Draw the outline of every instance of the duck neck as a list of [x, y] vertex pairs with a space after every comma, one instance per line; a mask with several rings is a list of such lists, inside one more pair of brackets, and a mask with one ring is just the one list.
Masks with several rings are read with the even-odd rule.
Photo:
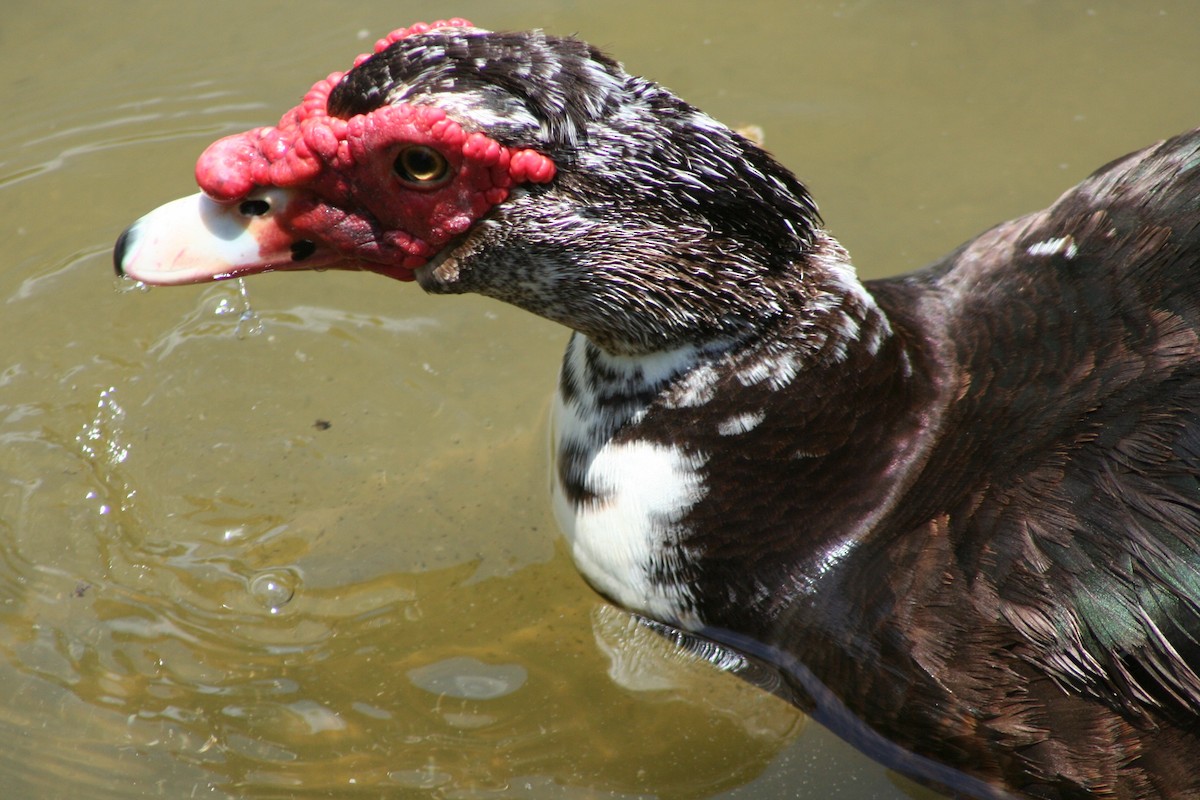
[[[830, 443], [832, 424], [847, 420], [856, 430], [837, 432], [843, 443], [870, 426], [882, 436], [888, 422], [876, 417], [887, 405], [859, 395], [862, 386], [890, 387], [907, 380], [912, 371], [885, 315], [842, 260], [810, 265], [787, 292], [792, 309], [786, 323], [759, 331], [754, 338], [721, 338], [642, 355], [615, 355], [579, 333], [572, 337], [564, 359], [554, 413], [554, 492], [556, 513], [579, 569], [597, 589], [621, 605], [654, 618], [690, 629], [730, 624], [706, 596], [705, 584], [732, 586], [734, 595], [722, 599], [731, 607], [768, 606], [772, 589], [756, 579], [754, 537], [770, 535], [765, 522], [742, 516], [763, 500], [751, 496], [768, 474], [788, 486], [822, 460], [843, 457]], [[826, 526], [795, 546], [796, 537], [764, 539], [765, 546], [803, 547], [803, 551], [776, 552], [778, 564], [812, 560], [800, 569], [827, 570], [850, 550], [874, 513], [856, 503], [853, 516], [839, 526]], [[834, 518], [821, 491], [782, 498], [790, 508], [772, 519], [804, 519], [808, 513]], [[738, 531], [730, 531], [721, 519], [732, 512]], [[831, 260], [845, 253], [830, 248]], [[834, 499], [848, 500], [845, 488]]]

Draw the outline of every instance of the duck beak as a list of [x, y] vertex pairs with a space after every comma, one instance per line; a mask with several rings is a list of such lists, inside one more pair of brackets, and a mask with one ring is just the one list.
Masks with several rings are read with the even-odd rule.
[[310, 269], [333, 265], [340, 260], [338, 255], [310, 240], [298, 239], [279, 224], [288, 217], [288, 206], [296, 197], [286, 189], [272, 188], [258, 191], [234, 204], [221, 204], [201, 193], [178, 199], [159, 207], [134, 223], [118, 238], [114, 251], [114, 265], [118, 275], [153, 285], [175, 285], [207, 282], [275, 270]]

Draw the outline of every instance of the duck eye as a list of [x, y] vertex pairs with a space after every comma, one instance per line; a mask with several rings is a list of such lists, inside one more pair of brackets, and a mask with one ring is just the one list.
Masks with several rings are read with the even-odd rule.
[[412, 146], [404, 149], [397, 155], [393, 167], [395, 174], [404, 182], [420, 187], [428, 187], [445, 179], [449, 174], [450, 166], [446, 158], [436, 149], [426, 146]]

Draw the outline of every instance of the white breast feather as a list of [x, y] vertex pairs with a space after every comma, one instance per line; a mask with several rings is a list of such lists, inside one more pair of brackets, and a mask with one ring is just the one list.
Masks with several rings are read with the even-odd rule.
[[571, 542], [572, 554], [578, 567], [598, 589], [622, 605], [660, 619], [672, 619], [684, 625], [694, 624], [689, 615], [693, 602], [687, 586], [652, 580], [653, 567], [669, 562], [682, 517], [706, 492], [699, 471], [705, 459], [687, 454], [677, 448], [648, 442], [605, 445], [597, 454], [586, 472], [586, 485], [600, 497], [573, 510], [556, 501], [556, 509], [566, 513], [560, 523]]

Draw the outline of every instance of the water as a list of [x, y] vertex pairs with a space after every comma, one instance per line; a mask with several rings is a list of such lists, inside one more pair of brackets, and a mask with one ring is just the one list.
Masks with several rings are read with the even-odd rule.
[[855, 754], [777, 700], [681, 657], [594, 597], [559, 548], [547, 502], [545, 413], [566, 334], [557, 327], [480, 298], [433, 298], [377, 277], [334, 273], [266, 276], [245, 283], [139, 292], [113, 285], [108, 250], [123, 227], [156, 204], [191, 191], [194, 157], [215, 137], [276, 120], [314, 80], [346, 64], [391, 27], [458, 13], [489, 26], [577, 32], [729, 123], [762, 125], [769, 147], [811, 184], [828, 222], [869, 277], [914, 268], [995, 222], [1044, 205], [1096, 166], [1131, 149], [1200, 123], [1195, 5], [768, 3], [742, 7], [732, 20], [726, 4], [420, 3], [130, 3], [114, 7], [91, 3], [17, 4], [0, 22], [6, 125], [0, 133], [0, 340], [0, 742], [0, 781], [6, 797], [170, 798], [399, 797], [476, 798], [744, 797], [891, 798], [927, 796]]

